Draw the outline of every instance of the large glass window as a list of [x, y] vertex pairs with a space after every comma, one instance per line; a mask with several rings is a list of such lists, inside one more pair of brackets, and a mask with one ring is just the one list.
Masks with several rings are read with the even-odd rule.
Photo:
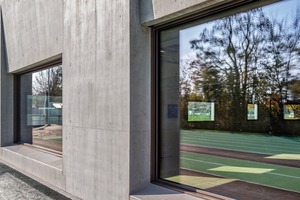
[[159, 65], [157, 69], [158, 73], [158, 131], [159, 145], [158, 162], [160, 179], [191, 186], [234, 198], [251, 200], [256, 199], [300, 199], [300, 73], [300, 2], [296, 0], [288, 0], [252, 9], [239, 8], [235, 11], [226, 12], [176, 27], [159, 30]]
[[19, 82], [20, 91], [19, 100], [20, 101], [19, 108], [20, 117], [19, 132], [19, 141], [23, 143], [28, 143], [48, 148], [59, 151], [62, 151], [62, 111], [63, 107], [62, 98], [62, 65], [58, 65], [45, 69], [20, 75]]

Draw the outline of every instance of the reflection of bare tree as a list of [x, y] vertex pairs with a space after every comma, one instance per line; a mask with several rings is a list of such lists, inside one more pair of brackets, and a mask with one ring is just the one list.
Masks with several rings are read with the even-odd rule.
[[56, 66], [58, 67], [54, 67], [35, 73], [34, 72], [33, 90], [33, 94], [38, 95], [44, 95], [46, 94], [50, 96], [62, 96], [62, 67]]
[[[283, 120], [283, 105], [288, 99], [291, 92], [295, 98], [299, 89], [297, 81], [299, 81], [295, 75], [295, 70], [300, 70], [300, 26], [300, 14], [290, 21], [273, 18], [269, 18], [261, 8], [244, 13], [238, 14], [215, 21], [210, 28], [204, 29], [200, 34], [199, 38], [191, 41], [191, 47], [197, 54], [197, 58], [193, 61], [189, 61], [190, 78], [191, 92], [207, 101], [214, 101], [218, 102], [219, 108], [219, 123], [223, 120], [227, 120], [229, 129], [240, 127], [247, 117], [247, 103], [258, 103], [267, 108], [268, 106], [267, 101], [275, 96], [277, 100], [277, 109], [273, 118], [279, 120]], [[294, 85], [289, 84], [294, 80]], [[183, 81], [186, 78], [181, 77]]]

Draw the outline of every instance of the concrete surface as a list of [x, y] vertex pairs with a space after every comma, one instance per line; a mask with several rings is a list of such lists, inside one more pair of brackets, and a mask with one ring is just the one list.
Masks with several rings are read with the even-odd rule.
[[63, 100], [64, 104], [63, 115], [63, 170], [66, 177], [66, 191], [84, 199], [127, 200], [129, 196], [129, 152], [130, 104], [130, 26], [129, 20], [130, 9], [130, 0], [102, 1], [83, 1], [65, 0], [64, 9], [64, 26], [63, 63]]
[[141, 9], [141, 23], [142, 23], [148, 26], [155, 25], [169, 21], [178, 19], [195, 12], [200, 12], [213, 6], [221, 5], [225, 3], [227, 4], [236, 0], [149, 0], [142, 0], [141, 6], [140, 11]]
[[30, 145], [15, 145], [7, 147], [1, 149], [8, 151], [9, 151], [16, 154], [22, 155], [23, 157], [27, 157], [33, 160], [35, 160], [45, 164], [51, 167], [55, 168], [59, 170], [62, 170], [62, 158], [60, 155], [53, 153], [50, 152], [45, 149], [41, 148], [37, 148], [33, 147]]
[[6, 38], [7, 56], [8, 62], [8, 72], [14, 72], [21, 71], [30, 65], [52, 57], [62, 53], [63, 23], [63, 0], [47, 1], [49, 0], [33, 0], [19, 1], [3, 0], [1, 7], [2, 7], [4, 30]]
[[15, 146], [3, 147], [0, 150], [1, 159], [17, 167], [22, 169], [22, 171], [32, 174], [37, 177], [48, 182], [49, 183], [61, 189], [65, 190], [65, 177], [63, 174], [62, 168], [63, 160], [60, 156], [52, 154], [48, 152], [44, 152], [29, 146], [21, 145], [13, 145]]
[[17, 199], [28, 200], [36, 200], [40, 199], [49, 200], [66, 200], [70, 199], [42, 184], [28, 177], [0, 162], [0, 199], [7, 200]]
[[150, 162], [151, 148], [151, 93], [151, 44], [150, 37], [151, 29], [140, 24], [139, 13], [139, 0], [132, 0], [130, 6], [130, 138], [129, 136], [130, 144], [130, 194], [142, 188], [146, 185], [150, 183], [150, 176], [151, 166]]
[[0, 130], [1, 136], [0, 138], [1, 142], [1, 147], [4, 146], [12, 145], [14, 143], [13, 132], [14, 116], [13, 112], [14, 108], [13, 108], [14, 82], [14, 77], [13, 75], [8, 73], [6, 42], [5, 41], [5, 35], [3, 29], [3, 25], [2, 12], [1, 10], [0, 19], [1, 24], [0, 27], [0, 33], [1, 43], [0, 41], [1, 46], [0, 51], [1, 49], [1, 58], [0, 81], [0, 96], [1, 94], [0, 101], [0, 114], [1, 112], [0, 121]]

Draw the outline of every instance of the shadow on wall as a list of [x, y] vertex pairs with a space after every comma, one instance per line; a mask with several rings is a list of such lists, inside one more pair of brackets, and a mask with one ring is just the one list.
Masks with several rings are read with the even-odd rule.
[[141, 0], [139, 4], [140, 8], [140, 22], [142, 23], [153, 20], [154, 18], [154, 9], [153, 5], [152, 0], [148, 1], [150, 0]]

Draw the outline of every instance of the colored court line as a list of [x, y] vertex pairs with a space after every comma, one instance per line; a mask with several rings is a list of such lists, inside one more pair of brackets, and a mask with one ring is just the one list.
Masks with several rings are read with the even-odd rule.
[[[250, 161], [215, 156], [199, 154], [186, 152], [181, 152], [181, 168], [189, 169], [195, 171], [218, 175], [224, 177], [232, 179], [237, 179], [245, 181], [259, 184], [293, 191], [300, 192], [300, 168], [289, 167], [271, 164], [261, 163]], [[221, 166], [227, 166], [243, 168], [251, 168], [270, 169], [274, 169], [271, 171], [269, 171], [262, 174], [244, 173], [239, 172], [217, 171], [210, 170]]]
[[215, 168], [209, 169], [207, 170], [214, 171], [229, 172], [240, 173], [244, 173], [257, 174], [261, 174], [275, 170], [273, 169], [261, 168], [245, 167], [226, 166], [220, 166]]
[[279, 155], [275, 155], [266, 157], [266, 158], [271, 159], [276, 159], [291, 160], [300, 160], [300, 154], [277, 154]]
[[168, 178], [164, 178], [167, 180], [183, 184], [195, 187], [202, 189], [207, 189], [230, 183], [236, 181], [236, 179], [223, 178], [213, 177], [197, 176], [179, 175], [177, 176], [170, 177]]

